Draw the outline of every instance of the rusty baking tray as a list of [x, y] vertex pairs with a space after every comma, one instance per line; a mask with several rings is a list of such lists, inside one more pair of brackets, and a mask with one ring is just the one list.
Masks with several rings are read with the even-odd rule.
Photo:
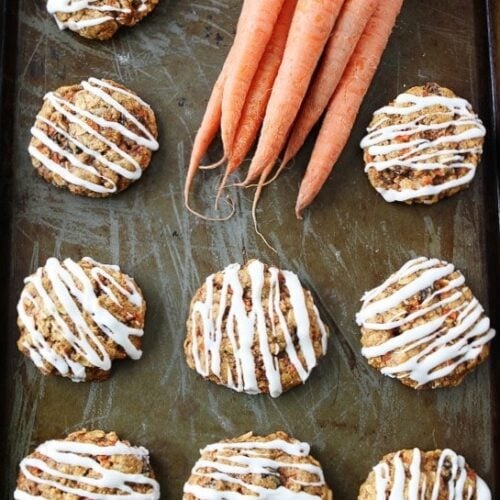
[[[360, 355], [358, 332], [354, 319], [361, 294], [414, 255], [433, 255], [456, 263], [499, 329], [499, 292], [497, 130], [494, 34], [499, 35], [500, 15], [492, 0], [407, 0], [346, 149], [334, 173], [303, 222], [294, 219], [293, 204], [311, 142], [289, 171], [267, 190], [259, 209], [260, 225], [278, 251], [275, 256], [253, 232], [249, 212], [251, 193], [232, 193], [241, 209], [228, 223], [208, 223], [195, 218], [182, 208], [181, 191], [192, 139], [210, 91], [230, 45], [241, 2], [234, 0], [162, 0], [153, 16], [107, 43], [87, 42], [67, 32], [59, 32], [41, 0], [8, 0], [2, 5], [2, 63], [0, 215], [1, 220], [0, 257], [2, 345], [1, 353], [2, 431], [1, 498], [11, 498], [19, 460], [38, 443], [82, 427], [115, 430], [123, 437], [150, 448], [164, 498], [180, 498], [183, 483], [204, 444], [251, 430], [264, 434], [280, 428], [312, 444], [338, 499], [355, 500], [359, 485], [382, 454], [404, 447], [450, 447], [462, 453], [500, 497], [499, 340], [494, 341], [492, 357], [456, 389], [416, 392], [373, 371]], [[328, 354], [307, 383], [277, 399], [246, 396], [206, 383], [186, 366], [182, 353], [184, 325], [191, 296], [206, 275], [230, 263], [255, 256], [298, 272], [320, 301], [322, 313], [333, 331]], [[103, 262], [116, 263], [138, 280], [149, 303], [142, 361], [117, 363], [110, 381], [85, 385], [42, 376], [16, 352], [16, 305], [23, 279], [50, 256], [78, 258], [88, 254]], [[112, 78], [135, 90], [156, 109], [159, 120], [161, 148], [144, 177], [129, 190], [109, 200], [84, 200], [45, 184], [33, 171], [26, 151], [30, 128], [45, 92], [90, 76]], [[489, 130], [484, 160], [469, 190], [431, 207], [386, 204], [365, 180], [359, 143], [372, 112], [407, 87], [432, 80], [450, 87], [472, 102]], [[201, 177], [194, 199], [208, 201], [218, 179], [214, 172]]]

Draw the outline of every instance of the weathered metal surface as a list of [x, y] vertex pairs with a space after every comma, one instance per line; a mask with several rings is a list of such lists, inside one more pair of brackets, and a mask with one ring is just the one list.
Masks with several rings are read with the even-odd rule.
[[[250, 216], [251, 192], [231, 192], [240, 209], [229, 222], [209, 223], [195, 218], [182, 207], [181, 192], [192, 138], [200, 120], [211, 88], [230, 45], [240, 3], [233, 0], [163, 0], [151, 17], [107, 43], [89, 42], [57, 29], [40, 0], [20, 1], [12, 167], [14, 171], [8, 330], [9, 374], [7, 465], [3, 471], [2, 491], [5, 498], [12, 494], [18, 461], [38, 443], [82, 427], [116, 430], [122, 437], [150, 448], [164, 498], [179, 498], [199, 448], [212, 441], [253, 430], [260, 434], [282, 429], [311, 444], [338, 499], [353, 499], [370, 469], [384, 453], [405, 447], [450, 447], [465, 455], [472, 466], [488, 481], [493, 481], [491, 374], [485, 363], [457, 389], [416, 392], [371, 370], [360, 354], [358, 332], [354, 319], [361, 295], [410, 258], [419, 255], [443, 257], [463, 270], [473, 291], [488, 309], [487, 238], [484, 200], [491, 164], [484, 162], [470, 190], [430, 207], [387, 204], [373, 190], [366, 179], [358, 145], [372, 112], [409, 86], [436, 81], [470, 100], [488, 123], [486, 37], [481, 3], [464, 0], [407, 0], [377, 76], [366, 99], [348, 145], [324, 190], [301, 223], [294, 218], [293, 206], [311, 142], [294, 164], [264, 195], [258, 211], [260, 226], [279, 253], [273, 255], [254, 233]], [[186, 366], [181, 348], [190, 298], [206, 275], [234, 261], [256, 257], [296, 271], [314, 292], [332, 332], [328, 354], [306, 384], [278, 398], [244, 396], [203, 381]], [[56, 378], [44, 378], [15, 351], [15, 306], [23, 278], [52, 256], [77, 258], [84, 255], [119, 265], [138, 280], [149, 302], [143, 359], [116, 364], [112, 378], [104, 383], [78, 384]], [[143, 179], [124, 193], [108, 200], [84, 200], [45, 184], [33, 171], [26, 150], [31, 125], [45, 92], [90, 76], [112, 78], [135, 90], [155, 108], [159, 120], [161, 148]], [[211, 205], [218, 176], [213, 172], [201, 175], [194, 196], [198, 209]]]

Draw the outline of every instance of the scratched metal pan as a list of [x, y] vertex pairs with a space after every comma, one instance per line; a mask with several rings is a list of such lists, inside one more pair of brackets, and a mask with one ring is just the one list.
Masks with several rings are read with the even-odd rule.
[[[274, 255], [253, 232], [250, 214], [251, 193], [231, 193], [240, 209], [229, 222], [209, 223], [193, 217], [182, 207], [181, 192], [192, 140], [212, 86], [231, 43], [241, 2], [233, 0], [164, 0], [147, 20], [104, 43], [89, 42], [57, 29], [40, 0], [11, 0], [4, 5], [2, 114], [1, 239], [2, 389], [2, 433], [1, 498], [11, 498], [19, 460], [38, 443], [83, 427], [116, 430], [121, 436], [150, 449], [164, 497], [177, 500], [202, 445], [251, 430], [264, 434], [280, 428], [312, 444], [314, 453], [323, 463], [327, 479], [339, 499], [354, 500], [360, 484], [383, 453], [406, 447], [450, 447], [460, 452], [500, 496], [499, 479], [493, 472], [499, 467], [498, 423], [498, 361], [498, 340], [491, 358], [455, 389], [417, 393], [371, 369], [360, 354], [358, 330], [353, 319], [362, 293], [416, 255], [437, 256], [453, 262], [465, 273], [467, 280], [498, 326], [498, 233], [493, 88], [488, 39], [488, 4], [478, 0], [407, 0], [376, 78], [365, 101], [349, 143], [332, 176], [302, 223], [294, 219], [293, 208], [298, 186], [312, 143], [308, 144], [291, 169], [266, 191], [257, 214], [261, 228], [279, 253]], [[243, 395], [205, 382], [187, 367], [182, 352], [185, 319], [191, 297], [206, 275], [228, 264], [255, 256], [296, 271], [317, 296], [322, 313], [332, 330], [328, 354], [306, 384], [276, 399]], [[148, 309], [143, 358], [139, 361], [117, 363], [110, 381], [77, 385], [67, 380], [43, 377], [16, 350], [16, 303], [24, 279], [50, 256], [78, 258], [85, 255], [117, 265], [136, 277], [147, 297]], [[156, 109], [162, 146], [142, 180], [125, 192], [109, 200], [86, 200], [49, 186], [35, 174], [26, 152], [31, 126], [45, 92], [90, 76], [112, 78], [135, 90]], [[409, 86], [436, 80], [471, 101], [489, 129], [485, 158], [470, 189], [431, 207], [388, 204], [371, 188], [363, 172], [362, 156], [358, 145], [372, 112]], [[213, 172], [201, 176], [193, 198], [198, 208], [208, 207], [219, 176]]]

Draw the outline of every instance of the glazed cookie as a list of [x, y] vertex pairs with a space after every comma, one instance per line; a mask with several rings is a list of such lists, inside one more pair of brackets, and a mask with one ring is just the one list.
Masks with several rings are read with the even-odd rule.
[[91, 39], [104, 40], [111, 38], [121, 26], [133, 26], [151, 12], [156, 6], [159, 0], [47, 0], [47, 11], [53, 15], [60, 29], [69, 29], [76, 32], [83, 37]]
[[44, 179], [58, 187], [63, 187], [75, 194], [91, 197], [103, 197], [122, 191], [139, 178], [150, 163], [153, 151], [158, 150], [156, 117], [150, 106], [132, 92], [112, 81], [90, 78], [79, 84], [60, 88], [45, 95], [43, 106], [31, 130], [32, 138], [29, 148], [33, 166]]
[[400, 451], [386, 455], [377, 466], [372, 469], [366, 481], [360, 488], [358, 500], [387, 500], [391, 499], [406, 500], [436, 500], [440, 499], [457, 500], [491, 500], [491, 494], [487, 485], [466, 463], [463, 457], [448, 449], [424, 452], [417, 449]]
[[17, 307], [20, 336], [17, 343], [19, 350], [31, 359], [42, 373], [58, 375], [69, 378], [76, 382], [109, 378], [112, 360], [130, 358], [136, 360], [142, 356], [141, 345], [146, 307], [141, 291], [133, 279], [121, 272], [118, 266], [104, 265], [86, 257], [77, 263], [68, 258], [61, 262], [52, 257], [32, 275], [27, 278]]
[[188, 481], [184, 486], [183, 500], [231, 499], [243, 498], [262, 499], [309, 499], [332, 500], [332, 493], [326, 484], [320, 464], [310, 454], [309, 444], [297, 441], [283, 432], [277, 432], [264, 437], [256, 436], [249, 433], [234, 439], [230, 439], [209, 445], [200, 451], [201, 457], [195, 465]]
[[389, 105], [375, 112], [373, 119], [368, 129], [368, 135], [361, 141], [361, 146], [364, 150], [365, 170], [373, 187], [389, 202], [400, 201], [408, 203], [419, 203], [432, 204], [467, 187], [472, 180], [481, 157], [485, 133], [484, 126], [467, 101], [458, 97], [450, 90], [432, 82], [422, 87], [414, 87], [399, 96]]
[[466, 285], [464, 277], [453, 265], [441, 260], [421, 257], [410, 261], [378, 287], [364, 294], [362, 308], [355, 318], [361, 329], [362, 353], [371, 365], [386, 375], [397, 378], [404, 384], [417, 389], [455, 386], [462, 382], [463, 378], [489, 355], [489, 343], [495, 335], [481, 305]]
[[300, 281], [294, 273], [267, 266], [255, 259], [244, 265], [234, 264], [206, 279], [205, 283], [196, 293], [191, 304], [184, 347], [188, 365], [204, 377], [216, 383], [247, 394], [268, 393], [274, 397], [291, 388], [306, 381], [319, 359], [325, 354], [327, 346], [327, 330], [320, 317], [310, 292], [302, 288]]
[[82, 430], [71, 434], [63, 440], [53, 440], [43, 443], [30, 455], [21, 461], [17, 485], [14, 495], [15, 500], [47, 499], [54, 500], [74, 500], [97, 499], [101, 500], [121, 498], [155, 500], [160, 499], [160, 489], [150, 464], [148, 450], [142, 447], [132, 447], [129, 442], [120, 440], [114, 432], [108, 433], [98, 430], [92, 431]]

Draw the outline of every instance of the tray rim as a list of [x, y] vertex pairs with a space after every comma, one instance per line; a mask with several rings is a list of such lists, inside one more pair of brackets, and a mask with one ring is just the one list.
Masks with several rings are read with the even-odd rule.
[[[7, 443], [10, 418], [10, 407], [8, 400], [11, 389], [8, 378], [9, 354], [15, 349], [9, 344], [10, 336], [7, 326], [10, 322], [9, 301], [9, 291], [11, 268], [11, 233], [13, 209], [12, 202], [12, 166], [11, 161], [14, 130], [14, 124], [12, 120], [16, 98], [15, 90], [17, 62], [16, 58], [20, 0], [0, 0], [0, 142], [1, 146], [0, 163], [0, 207], [0, 227], [2, 231], [0, 242], [0, 284], [2, 288], [0, 294], [0, 317], [6, 318], [2, 329], [7, 343], [0, 352], [0, 392], [9, 409], [0, 413], [0, 442]], [[500, 310], [497, 311], [500, 300], [500, 292], [495, 284], [500, 283], [500, 104], [500, 63], [498, 59], [500, 52], [500, 4], [494, 0], [483, 0], [482, 5], [481, 27], [487, 34], [488, 51], [487, 58], [487, 74], [489, 91], [487, 99], [490, 116], [485, 120], [489, 138], [485, 156], [490, 167], [486, 175], [493, 182], [486, 182], [486, 241], [491, 248], [486, 252], [488, 275], [488, 298], [489, 314], [493, 326], [500, 332]], [[491, 377], [492, 419], [491, 437], [492, 445], [492, 472], [493, 482], [489, 484], [494, 494], [500, 495], [500, 426], [494, 424], [500, 423], [500, 384], [494, 384], [495, 379], [500, 381], [500, 361], [498, 344], [500, 337], [499, 333], [489, 358]], [[0, 455], [0, 470], [4, 470], [8, 460], [9, 447], [4, 445], [4, 450]]]
[[[487, 189], [491, 195], [487, 201], [488, 220], [487, 226], [487, 240], [490, 240], [494, 247], [491, 252], [487, 252], [488, 258], [487, 266], [490, 279], [488, 288], [489, 306], [489, 312], [493, 325], [498, 326], [500, 318], [498, 307], [500, 296], [496, 284], [500, 279], [500, 175], [498, 162], [500, 158], [500, 115], [499, 111], [500, 81], [500, 65], [497, 60], [500, 53], [500, 6], [493, 0], [485, 0], [485, 26], [488, 42], [489, 84], [489, 106], [491, 113], [490, 124], [490, 160], [492, 164], [490, 175], [493, 181]], [[498, 336], [497, 338], [497, 347], [493, 347], [490, 365], [491, 369], [492, 413], [493, 481], [492, 489], [499, 495], [500, 491], [500, 429], [494, 424], [500, 420], [500, 385], [494, 382], [500, 380], [500, 360], [493, 354], [498, 353]]]
[[[7, 343], [0, 351], [0, 367], [1, 371], [0, 382], [0, 393], [4, 401], [7, 401], [8, 410], [0, 412], [0, 442], [7, 443], [8, 435], [8, 425], [10, 418], [10, 406], [8, 402], [10, 393], [10, 385], [8, 381], [9, 337], [10, 337], [7, 325], [9, 321], [9, 289], [11, 266], [10, 252], [11, 248], [12, 194], [12, 171], [10, 161], [12, 154], [12, 143], [14, 128], [14, 123], [10, 119], [13, 115], [15, 96], [16, 53], [19, 4], [19, 0], [0, 0], [0, 143], [1, 147], [0, 162], [0, 207], [0, 227], [2, 231], [2, 238], [0, 238], [0, 259], [3, 264], [0, 268], [0, 284], [1, 288], [0, 301], [0, 315], [6, 319], [2, 331]], [[8, 446], [4, 446], [4, 450], [0, 457], [0, 466], [3, 471], [8, 460]]]

